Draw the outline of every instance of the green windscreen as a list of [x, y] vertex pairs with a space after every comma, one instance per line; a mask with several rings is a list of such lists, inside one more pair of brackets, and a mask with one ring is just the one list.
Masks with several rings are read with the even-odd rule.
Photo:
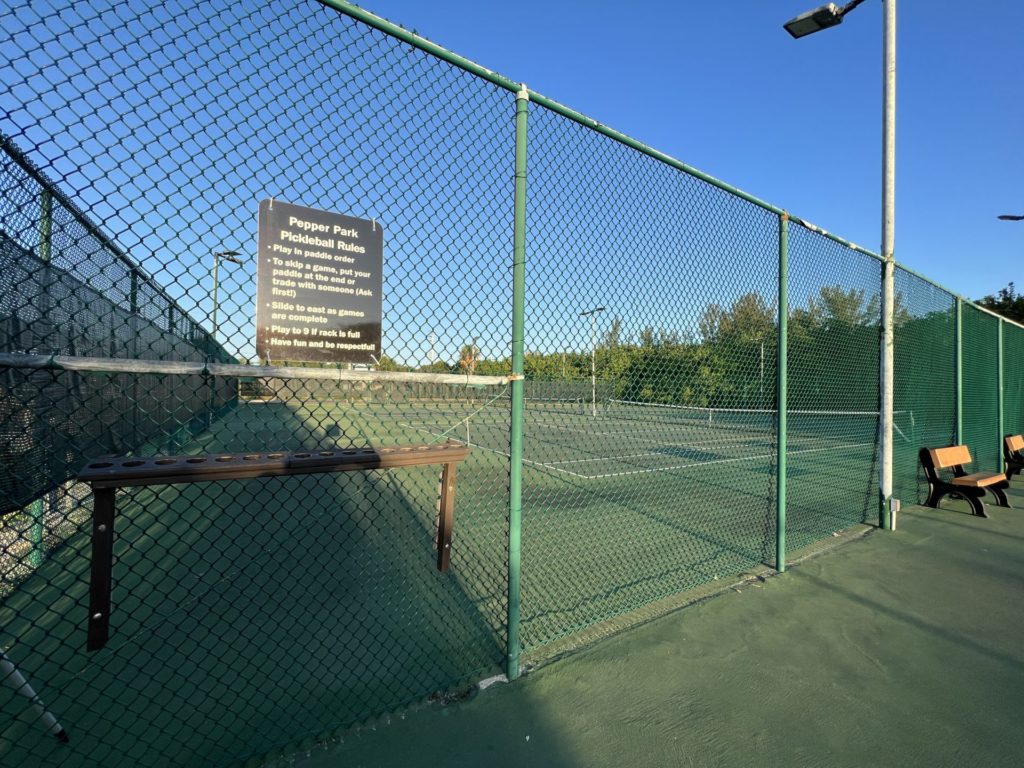
[[1024, 434], [1024, 328], [1010, 323], [1003, 323], [1003, 344], [1004, 422], [1004, 434]]
[[906, 418], [896, 422], [893, 435], [893, 494], [904, 503], [921, 503], [927, 496], [927, 483], [921, 470], [918, 454], [921, 448], [946, 446], [955, 442], [956, 424], [956, 372], [955, 299], [948, 293], [925, 280], [902, 269], [896, 269], [895, 278], [894, 411], [906, 414]]
[[998, 424], [999, 415], [998, 404], [998, 318], [966, 304], [962, 312], [963, 396], [963, 442], [968, 445], [974, 462], [972, 466], [973, 471], [998, 471], [1002, 437], [999, 433]]

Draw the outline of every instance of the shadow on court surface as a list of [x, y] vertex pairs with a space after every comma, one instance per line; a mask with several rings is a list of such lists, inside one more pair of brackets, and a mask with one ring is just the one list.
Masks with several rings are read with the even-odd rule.
[[423, 706], [292, 759], [296, 768], [334, 768], [342, 766], [623, 766], [1017, 766], [1024, 751], [1024, 732], [1018, 726], [1024, 703], [1024, 548], [1024, 485], [1018, 480], [1013, 509], [990, 508], [991, 519], [971, 518], [962, 502], [946, 502], [943, 509], [908, 508], [899, 518], [897, 532], [877, 532], [791, 568], [785, 575], [747, 585], [616, 636], [532, 672], [516, 683], [491, 688], [464, 702], [445, 707]]
[[[435, 568], [436, 467], [414, 467], [409, 471], [350, 473], [132, 489], [119, 501], [110, 642], [101, 652], [85, 652], [85, 621], [88, 603], [89, 542], [83, 529], [7, 599], [2, 616], [5, 634], [16, 639], [7, 652], [39, 686], [71, 737], [70, 745], [56, 743], [18, 697], [5, 697], [2, 711], [10, 720], [0, 766], [31, 766], [44, 755], [70, 768], [144, 764], [156, 766], [226, 766], [295, 742], [295, 734], [321, 734], [363, 720], [367, 711], [388, 711], [448, 687], [496, 672], [503, 658], [500, 596], [480, 591], [480, 584], [499, 584], [505, 561], [500, 547], [490, 561], [465, 554], [481, 535], [477, 521], [504, 499], [470, 498], [461, 505], [459, 569], [440, 574]], [[202, 436], [192, 450], [239, 450], [257, 444], [295, 449], [326, 444], [322, 422], [284, 407], [261, 406], [247, 433], [240, 411]], [[366, 431], [351, 423], [340, 439], [367, 442]], [[463, 472], [464, 482], [474, 480], [473, 469]]]

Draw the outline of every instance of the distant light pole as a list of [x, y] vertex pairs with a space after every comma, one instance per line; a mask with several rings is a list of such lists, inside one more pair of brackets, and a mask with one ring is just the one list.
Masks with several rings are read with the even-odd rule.
[[238, 257], [242, 255], [236, 251], [213, 252], [213, 264], [212, 277], [213, 281], [212, 296], [212, 327], [211, 338], [215, 339], [218, 329], [217, 315], [218, 313], [218, 273], [219, 263], [221, 259], [229, 261], [239, 265], [243, 264], [242, 260]]
[[765, 341], [763, 338], [760, 343], [760, 373], [759, 396], [759, 407], [763, 408], [765, 404], [764, 401], [764, 369]]
[[[894, 334], [894, 257], [895, 111], [896, 53], [896, 0], [883, 0], [884, 11], [883, 38], [883, 146], [882, 154], [883, 184], [882, 219], [882, 333], [880, 381], [882, 418], [880, 440], [880, 493], [881, 509], [880, 522], [884, 528], [891, 528], [890, 509], [892, 505], [893, 424], [892, 419], [894, 396], [893, 368]], [[865, 0], [854, 0], [841, 7], [829, 3], [792, 19], [783, 26], [792, 37], [799, 38], [840, 24], [845, 16]]]
[[581, 317], [589, 316], [591, 323], [591, 353], [592, 395], [592, 415], [596, 418], [596, 315], [606, 310], [602, 305], [580, 313]]

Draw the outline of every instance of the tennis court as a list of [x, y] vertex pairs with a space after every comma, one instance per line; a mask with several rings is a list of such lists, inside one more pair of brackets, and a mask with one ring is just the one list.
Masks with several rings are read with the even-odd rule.
[[[776, 410], [699, 407], [607, 400], [598, 406], [579, 398], [526, 400], [526, 432], [524, 464], [585, 481], [700, 468], [722, 464], [739, 464], [740, 469], [767, 472], [776, 461]], [[879, 413], [868, 411], [790, 411], [788, 456], [800, 456], [824, 452], [842, 459], [863, 458], [876, 448]], [[465, 403], [461, 412], [418, 408], [412, 404], [399, 426], [409, 429], [411, 437], [429, 441], [454, 439], [507, 457], [507, 398], [502, 396], [480, 403]], [[910, 443], [914, 441], [913, 412], [895, 412], [895, 431], [900, 440]]]

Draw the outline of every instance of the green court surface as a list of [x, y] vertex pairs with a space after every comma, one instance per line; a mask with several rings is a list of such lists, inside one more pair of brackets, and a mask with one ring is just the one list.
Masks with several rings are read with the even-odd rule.
[[[134, 489], [119, 498], [110, 643], [100, 653], [84, 653], [89, 564], [87, 525], [5, 600], [12, 656], [42, 689], [73, 735], [70, 747], [55, 745], [16, 701], [8, 703], [14, 749], [0, 763], [65, 748], [65, 766], [101, 766], [113, 753], [144, 753], [151, 764], [224, 765], [293, 745], [292, 733], [324, 734], [501, 672], [505, 654], [508, 494], [508, 410], [467, 398], [403, 403], [239, 403], [185, 448], [187, 453], [309, 449], [335, 444], [406, 444], [458, 438], [474, 446], [459, 470], [451, 571], [437, 573], [433, 547], [438, 477], [436, 467]], [[774, 563], [775, 459], [770, 423], [761, 428], [636, 422], [554, 409], [528, 411], [525, 423], [522, 640], [527, 660], [543, 658], [550, 648], [605, 622], [633, 623], [629, 617], [704, 584], [728, 583], [737, 574]], [[795, 548], [822, 540], [870, 518], [876, 496], [874, 423], [852, 427], [839, 421], [836, 433], [795, 433], [789, 444], [790, 507], [787, 533]], [[771, 620], [747, 619], [750, 631], [776, 632]]]
[[[349, 732], [291, 758], [286, 764], [298, 768], [449, 766], [600, 768], [604, 766], [979, 766], [1020, 766], [1024, 748], [1020, 714], [1024, 707], [1024, 592], [1024, 511], [990, 508], [991, 519], [971, 518], [962, 502], [945, 502], [942, 511], [914, 507], [901, 514], [896, 532], [877, 531], [794, 566], [786, 574], [740, 584], [711, 599], [670, 614], [530, 672], [514, 684], [497, 684], [461, 701], [427, 704]], [[1024, 508], [1024, 491], [1018, 480], [1014, 503]]]

